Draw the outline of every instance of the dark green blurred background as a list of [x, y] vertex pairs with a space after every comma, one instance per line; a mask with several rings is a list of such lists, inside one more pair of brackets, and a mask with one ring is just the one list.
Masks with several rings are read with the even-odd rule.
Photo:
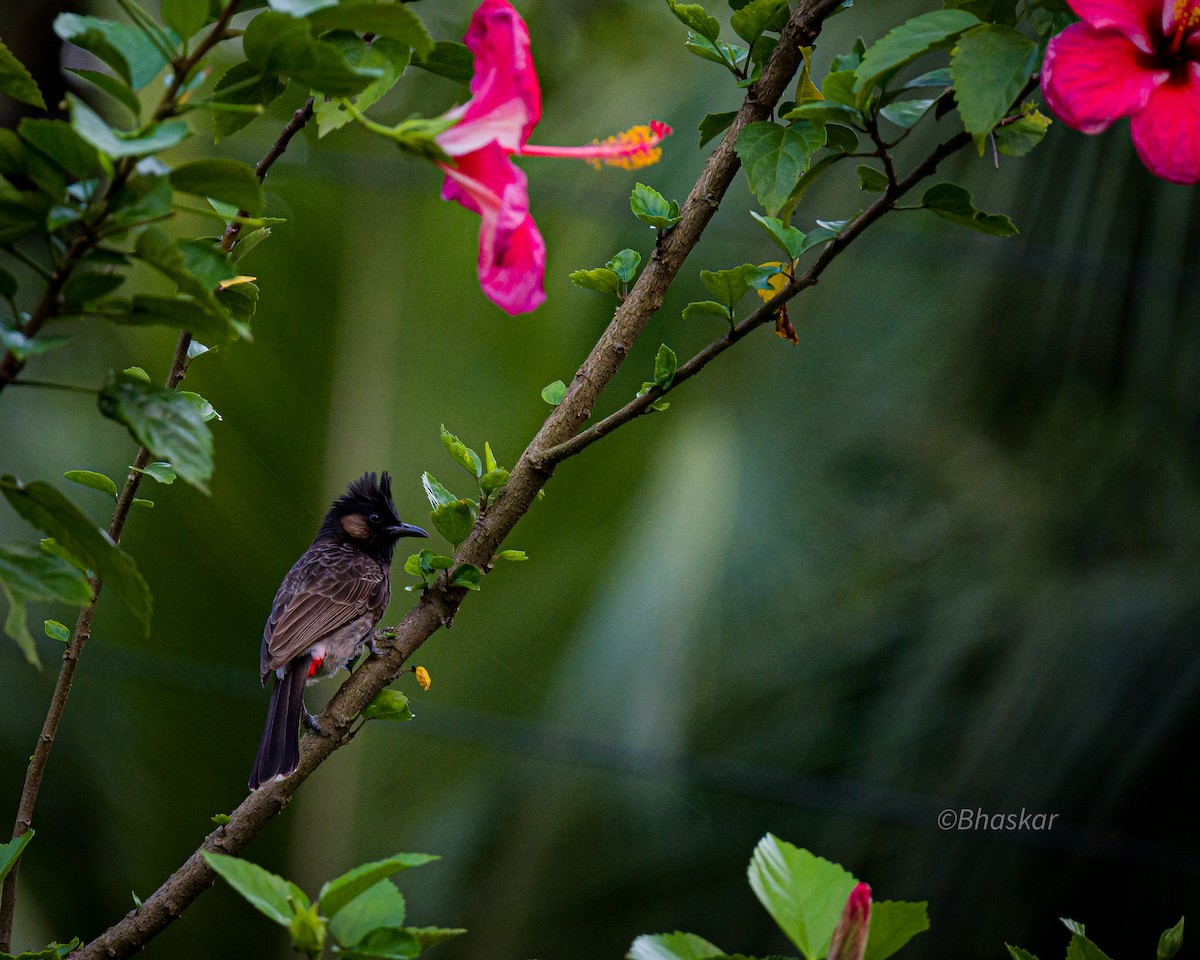
[[[637, 422], [565, 465], [510, 541], [533, 559], [501, 568], [417, 657], [433, 674], [410, 725], [373, 726], [319, 770], [245, 854], [309, 889], [355, 864], [405, 849], [442, 854], [442, 862], [400, 877], [412, 923], [468, 927], [470, 935], [437, 949], [446, 960], [618, 958], [638, 933], [691, 929], [731, 952], [791, 952], [744, 882], [751, 847], [766, 830], [838, 861], [872, 884], [877, 898], [929, 899], [933, 927], [905, 957], [1002, 957], [1004, 940], [1053, 956], [1066, 941], [1056, 917], [1076, 917], [1113, 957], [1146, 956], [1159, 932], [1198, 905], [1200, 850], [1192, 791], [1200, 689], [1200, 504], [1198, 485], [1200, 193], [1153, 181], [1134, 158], [1125, 128], [1091, 139], [1058, 126], [1027, 160], [958, 157], [944, 170], [1022, 228], [1016, 240], [986, 239], [920, 213], [897, 215], [866, 235], [791, 312], [802, 340], [795, 349], [763, 330], [673, 397], [669, 414]], [[468, 483], [438, 444], [439, 423], [511, 464], [546, 412], [539, 388], [571, 374], [610, 316], [611, 302], [565, 279], [628, 245], [648, 256], [654, 236], [627, 213], [635, 178], [682, 199], [704, 162], [694, 131], [704, 112], [734, 109], [739, 95], [724, 72], [689, 55], [662, 2], [524, 2], [546, 98], [537, 142], [580, 143], [655, 117], [676, 127], [659, 167], [639, 173], [528, 159], [533, 210], [548, 242], [547, 304], [534, 315], [510, 320], [481, 298], [474, 276], [476, 218], [438, 200], [439, 176], [357, 132], [299, 138], [268, 179], [272, 210], [289, 221], [243, 263], [263, 288], [254, 341], [196, 361], [187, 382], [221, 411], [211, 499], [181, 485], [155, 489], [156, 509], [135, 515], [126, 538], [156, 596], [150, 639], [106, 596], [48, 770], [22, 880], [17, 946], [98, 933], [156, 887], [243, 793], [267, 702], [257, 677], [260, 630], [277, 583], [308, 542], [330, 498], [363, 469], [391, 469], [403, 518], [426, 520], [421, 470], [464, 492]], [[0, 401], [2, 466], [29, 480], [83, 467], [121, 476], [135, 451], [130, 438], [77, 395], [10, 389]], [[688, 299], [704, 299], [698, 271], [775, 257], [746, 212], [751, 198], [742, 175], [599, 412], [634, 394], [662, 340], [687, 356], [721, 331], [678, 318]], [[219, 886], [150, 947], [154, 957], [286, 956], [285, 934]], [[44, 673], [31, 671], [7, 639], [0, 648], [0, 812], [10, 817], [57, 669], [55, 645], [43, 640]], [[72, 347], [30, 364], [31, 375], [91, 385], [130, 363], [164, 376], [174, 336], [81, 325]], [[871, 39], [925, 4], [861, 4], [832, 22], [816, 53], [817, 73], [859, 33]], [[942, 809], [1059, 813], [1051, 833], [946, 833], [936, 825]], [[387, 104], [390, 117], [443, 109], [466, 94], [443, 79], [415, 76]], [[294, 90], [267, 117], [220, 145], [222, 155], [257, 160], [302, 95]], [[796, 221], [847, 217], [863, 204], [848, 170], [808, 198]], [[439, 37], [460, 36], [471, 4], [432, 0], [419, 8]], [[102, 496], [57, 481], [100, 521], [108, 518]], [[0, 31], [8, 39], [33, 13], [4, 6]], [[59, 56], [44, 37], [19, 49], [29, 61]], [[5, 510], [0, 536], [31, 534]], [[397, 588], [392, 618], [411, 601]]]

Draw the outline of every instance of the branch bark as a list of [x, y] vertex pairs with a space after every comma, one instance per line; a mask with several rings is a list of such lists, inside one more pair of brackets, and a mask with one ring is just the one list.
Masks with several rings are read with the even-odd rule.
[[[31, 828], [35, 807], [48, 760], [69, 695], [78, 662], [91, 631], [91, 625], [103, 585], [99, 577], [93, 577], [90, 582], [94, 599], [81, 610], [64, 653], [60, 671], [42, 729], [29, 763], [14, 825], [13, 838], [21, 836]], [[119, 542], [143, 476], [142, 471], [151, 460], [152, 452], [141, 446], [117, 499], [107, 533], [115, 542]], [[261, 182], [294, 137], [312, 117], [313, 101], [310, 97], [287, 123], [270, 149], [255, 168]], [[0, 952], [9, 952], [16, 899], [16, 889], [20, 860], [5, 879], [0, 899]], [[189, 360], [188, 351], [192, 338], [190, 332], [182, 331], [178, 339], [170, 370], [165, 382], [166, 389], [175, 389], [186, 375]], [[241, 230], [241, 221], [234, 219], [223, 234], [219, 249], [226, 253], [233, 249]], [[236, 4], [235, 0], [226, 8], [231, 11]], [[243, 218], [247, 211], [239, 211]]]

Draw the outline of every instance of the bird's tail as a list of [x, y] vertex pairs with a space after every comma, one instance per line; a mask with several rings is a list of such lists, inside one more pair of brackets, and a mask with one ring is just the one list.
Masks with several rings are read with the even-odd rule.
[[299, 728], [301, 712], [303, 708], [303, 695], [311, 657], [298, 657], [288, 663], [281, 678], [277, 676], [271, 696], [267, 718], [254, 767], [249, 779], [249, 787], [252, 791], [276, 778], [289, 776], [299, 766]]

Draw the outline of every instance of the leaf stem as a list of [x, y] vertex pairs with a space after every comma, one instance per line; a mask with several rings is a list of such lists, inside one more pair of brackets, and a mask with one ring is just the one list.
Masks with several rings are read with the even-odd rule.
[[48, 281], [51, 276], [51, 271], [46, 268], [30, 255], [14, 244], [4, 246], [5, 251], [23, 263], [40, 276], [43, 280]]

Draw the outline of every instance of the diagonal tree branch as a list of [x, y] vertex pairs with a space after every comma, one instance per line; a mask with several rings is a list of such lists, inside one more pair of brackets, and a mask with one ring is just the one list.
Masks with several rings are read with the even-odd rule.
[[[13, 838], [21, 836], [31, 828], [35, 807], [48, 760], [69, 695], [79, 659], [90, 635], [92, 621], [103, 585], [99, 577], [93, 577], [90, 582], [93, 600], [81, 610], [63, 655], [62, 663], [44, 723], [28, 767], [13, 830]], [[151, 460], [152, 453], [143, 446], [139, 451], [117, 499], [107, 532], [114, 542], [119, 542], [143, 476], [142, 471]], [[313, 116], [313, 101], [311, 97], [293, 115], [255, 169], [261, 183], [271, 167], [283, 154], [294, 137]], [[18, 861], [5, 879], [0, 901], [0, 951], [8, 952], [15, 909]], [[185, 377], [189, 361], [188, 349], [192, 341], [191, 332], [181, 331], [165, 386], [174, 390]], [[247, 214], [243, 209], [231, 222], [222, 237], [219, 248], [226, 253], [232, 250], [240, 234], [242, 221]], [[237, 0], [226, 8], [231, 11]]]

